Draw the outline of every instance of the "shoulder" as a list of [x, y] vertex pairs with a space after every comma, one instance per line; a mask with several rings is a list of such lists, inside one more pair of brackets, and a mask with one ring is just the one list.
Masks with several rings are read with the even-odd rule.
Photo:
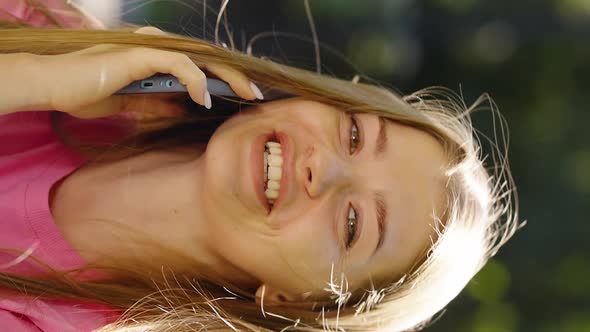
[[60, 0], [40, 0], [34, 1], [41, 6], [32, 5], [33, 2], [25, 0], [13, 0], [9, 1], [0, 1], [0, 19], [11, 21], [21, 21], [35, 27], [50, 27], [55, 26], [54, 21], [45, 14], [44, 9], [57, 19], [61, 25], [71, 28], [105, 29], [105, 25], [85, 10], [79, 6], [70, 1]]
[[93, 331], [106, 325], [114, 321], [120, 315], [120, 311], [105, 306], [71, 301], [51, 300], [41, 300], [30, 297], [10, 297], [0, 299], [0, 325], [4, 331], [18, 332], [31, 331], [56, 332], [78, 332]]

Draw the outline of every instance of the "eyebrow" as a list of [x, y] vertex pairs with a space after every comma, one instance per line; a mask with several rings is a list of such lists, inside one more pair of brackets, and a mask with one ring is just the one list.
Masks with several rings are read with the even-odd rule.
[[384, 118], [380, 116], [378, 117], [379, 123], [379, 128], [376, 140], [375, 148], [374, 153], [374, 157], [377, 161], [382, 159], [387, 148], [387, 143], [388, 141], [387, 137], [386, 122], [385, 118]]
[[371, 256], [372, 258], [376, 253], [381, 247], [384, 241], [384, 236], [386, 232], [386, 222], [388, 213], [384, 197], [386, 196], [382, 192], [376, 191], [378, 192], [374, 192], [374, 198], [376, 214], [377, 218], [378, 230], [378, 242]]

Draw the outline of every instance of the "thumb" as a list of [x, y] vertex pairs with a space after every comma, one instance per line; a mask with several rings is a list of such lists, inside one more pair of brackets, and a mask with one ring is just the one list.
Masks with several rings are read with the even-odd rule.
[[160, 118], [167, 118], [178, 117], [185, 113], [183, 104], [175, 99], [171, 98], [166, 99], [160, 96], [150, 95], [113, 95], [95, 103], [82, 107], [80, 110], [67, 112], [72, 116], [83, 119], [90, 119], [107, 117], [115, 115], [122, 118], [136, 121], [149, 120]]
[[84, 119], [91, 119], [111, 116], [111, 115], [119, 113], [126, 108], [129, 102], [129, 96], [125, 95], [114, 95], [107, 98], [103, 99], [97, 102], [84, 106], [77, 110], [71, 110], [67, 112], [69, 114], [77, 118]]
[[125, 99], [121, 100], [122, 104], [121, 112], [128, 118], [138, 121], [162, 118], [173, 118], [182, 116], [185, 112], [183, 104], [180, 103], [174, 99], [168, 99], [152, 95], [128, 95]]

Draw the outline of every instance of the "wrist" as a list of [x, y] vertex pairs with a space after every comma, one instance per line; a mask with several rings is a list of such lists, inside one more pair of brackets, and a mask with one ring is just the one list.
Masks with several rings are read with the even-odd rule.
[[2, 73], [2, 80], [0, 84], [0, 115], [14, 112], [38, 110], [52, 110], [48, 93], [43, 85], [46, 80], [43, 76], [45, 75], [39, 56], [28, 53], [11, 53], [9, 54], [0, 54], [0, 73]]
[[50, 81], [47, 73], [48, 73], [46, 60], [47, 56], [28, 53], [22, 53], [25, 55], [20, 59], [21, 63], [17, 68], [22, 68], [23, 81], [27, 84], [28, 96], [25, 100], [25, 106], [23, 110], [52, 110], [54, 109], [51, 103], [51, 98], [50, 94], [51, 88], [48, 84]]

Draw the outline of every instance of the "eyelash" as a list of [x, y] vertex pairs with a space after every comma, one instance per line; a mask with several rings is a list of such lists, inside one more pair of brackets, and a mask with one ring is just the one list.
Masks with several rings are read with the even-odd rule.
[[345, 246], [348, 251], [356, 241], [358, 237], [358, 213], [350, 203], [349, 207], [346, 225], [345, 229], [347, 236]]
[[[350, 203], [345, 226], [345, 232], [347, 235], [345, 246], [348, 251], [356, 241], [358, 237], [358, 213]], [[352, 154], [355, 152], [359, 145], [360, 141], [360, 132], [357, 124], [357, 120], [354, 114], [350, 113], [349, 117], [351, 122], [349, 144], [349, 153]]]
[[352, 154], [355, 152], [358, 147], [360, 143], [360, 131], [357, 124], [357, 120], [354, 114], [351, 113], [350, 116], [351, 125], [350, 136], [350, 140], [349, 153]]

